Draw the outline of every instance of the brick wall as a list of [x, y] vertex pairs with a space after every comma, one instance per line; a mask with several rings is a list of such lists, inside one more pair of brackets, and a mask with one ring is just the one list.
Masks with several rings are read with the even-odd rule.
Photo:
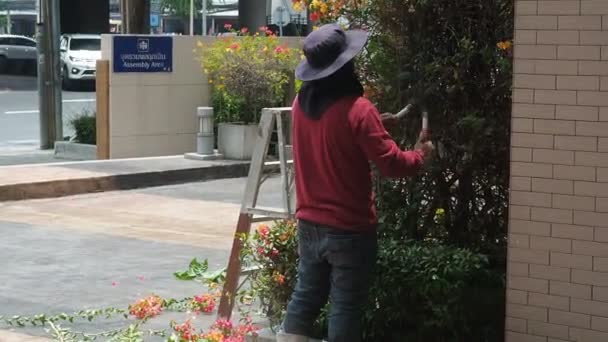
[[516, 0], [514, 86], [513, 90], [509, 261], [508, 265], [507, 342], [561, 342], [565, 341], [608, 342], [608, 0], [581, 0], [531, 1]]

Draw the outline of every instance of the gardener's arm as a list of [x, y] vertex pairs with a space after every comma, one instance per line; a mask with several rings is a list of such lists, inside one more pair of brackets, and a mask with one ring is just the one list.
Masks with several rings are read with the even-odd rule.
[[424, 151], [421, 148], [413, 151], [402, 151], [386, 130], [382, 123], [380, 114], [373, 104], [366, 100], [359, 100], [352, 109], [351, 116], [351, 124], [357, 143], [366, 155], [368, 159], [374, 163], [384, 177], [399, 178], [412, 176], [416, 174], [423, 164], [425, 155]]

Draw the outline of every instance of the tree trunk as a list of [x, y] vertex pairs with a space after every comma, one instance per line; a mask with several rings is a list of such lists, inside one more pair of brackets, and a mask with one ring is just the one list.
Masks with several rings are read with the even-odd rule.
[[123, 30], [122, 32], [128, 34], [150, 34], [150, 4], [149, 0], [121, 0], [121, 11]]

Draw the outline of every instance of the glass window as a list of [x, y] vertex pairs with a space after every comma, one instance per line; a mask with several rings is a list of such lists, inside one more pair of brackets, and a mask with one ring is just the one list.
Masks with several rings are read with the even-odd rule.
[[84, 50], [91, 51], [101, 51], [101, 39], [91, 38], [72, 38], [70, 41], [70, 51], [80, 51]]
[[36, 42], [27, 39], [21, 38], [15, 38], [15, 45], [21, 46], [32, 47], [36, 47]]

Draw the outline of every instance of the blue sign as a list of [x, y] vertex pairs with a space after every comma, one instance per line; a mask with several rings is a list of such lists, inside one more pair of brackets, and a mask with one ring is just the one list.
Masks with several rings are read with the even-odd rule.
[[160, 19], [158, 14], [151, 14], [150, 17], [150, 26], [153, 27], [158, 27], [160, 24]]
[[124, 36], [118, 35], [113, 37], [113, 71], [116, 73], [142, 73], [165, 72], [172, 72], [173, 52], [173, 41], [171, 37], [146, 36]]

